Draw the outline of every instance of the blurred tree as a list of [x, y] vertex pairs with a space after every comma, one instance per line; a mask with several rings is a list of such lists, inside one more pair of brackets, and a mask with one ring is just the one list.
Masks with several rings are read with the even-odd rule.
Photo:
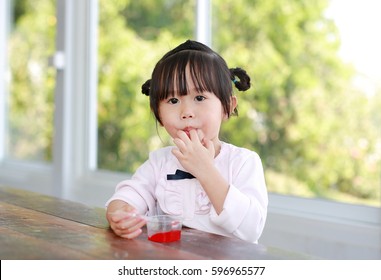
[[53, 109], [54, 87], [55, 70], [48, 67], [47, 57], [54, 52], [55, 30], [56, 21], [54, 0], [46, 0], [33, 3], [26, 1], [14, 1], [14, 22], [9, 43], [9, 60], [11, 71], [11, 82], [9, 100], [9, 125], [10, 133], [8, 143], [11, 157], [29, 160], [48, 161], [52, 160]]
[[148, 0], [142, 0], [138, 1], [129, 1], [120, 9], [119, 14], [123, 16], [127, 28], [132, 29], [140, 37], [148, 41], [155, 40], [164, 32], [170, 32], [173, 37], [183, 37], [187, 34], [193, 34], [195, 29], [195, 16], [194, 11], [196, 1], [178, 0], [158, 0], [154, 1]]

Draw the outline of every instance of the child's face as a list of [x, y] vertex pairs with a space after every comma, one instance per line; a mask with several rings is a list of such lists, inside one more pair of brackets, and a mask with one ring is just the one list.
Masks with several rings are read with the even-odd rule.
[[212, 141], [216, 145], [218, 145], [219, 141], [218, 135], [222, 121], [228, 117], [224, 112], [221, 102], [214, 93], [208, 92], [198, 93], [188, 71], [186, 74], [189, 92], [187, 95], [181, 96], [175, 91], [175, 95], [161, 101], [159, 105], [159, 112], [162, 124], [172, 138], [177, 138], [177, 132], [180, 130], [184, 131], [189, 137], [189, 131], [193, 129], [197, 131], [201, 141], [205, 138]]

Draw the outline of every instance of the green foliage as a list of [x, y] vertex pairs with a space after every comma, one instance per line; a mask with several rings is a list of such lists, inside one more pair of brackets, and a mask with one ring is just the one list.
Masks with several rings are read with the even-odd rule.
[[13, 30], [9, 45], [10, 58], [9, 58], [12, 76], [12, 85], [10, 89], [9, 110], [10, 133], [9, 138], [9, 147], [12, 157], [33, 160], [50, 161], [52, 158], [52, 142], [53, 126], [48, 124], [53, 123], [53, 96], [55, 81], [55, 71], [47, 66], [47, 57], [54, 52], [55, 28], [55, 11], [52, 1], [39, 1], [32, 4], [26, 1], [16, 1], [15, 6], [15, 17], [16, 25]]
[[[196, 1], [174, 0], [158, 0], [154, 1], [150, 0], [141, 0], [139, 1], [125, 1], [125, 5], [120, 7], [118, 10], [118, 14], [123, 18], [127, 29], [131, 29], [140, 37], [147, 41], [156, 40], [162, 32], [170, 32], [174, 38], [182, 37], [186, 34], [192, 34], [195, 29], [193, 12], [189, 12], [194, 10]], [[183, 24], [178, 24], [180, 18], [183, 22]]]

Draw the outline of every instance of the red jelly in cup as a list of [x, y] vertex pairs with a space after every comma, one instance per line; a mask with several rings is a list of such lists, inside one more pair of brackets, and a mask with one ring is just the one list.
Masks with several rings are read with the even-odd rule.
[[171, 242], [175, 241], [180, 240], [181, 236], [182, 221], [179, 217], [167, 215], [160, 215], [156, 216], [147, 217], [147, 228], [148, 240], [155, 242]]
[[155, 242], [171, 242], [179, 240], [181, 237], [181, 231], [179, 230], [174, 230], [176, 231], [164, 232], [160, 232], [148, 237], [149, 240]]

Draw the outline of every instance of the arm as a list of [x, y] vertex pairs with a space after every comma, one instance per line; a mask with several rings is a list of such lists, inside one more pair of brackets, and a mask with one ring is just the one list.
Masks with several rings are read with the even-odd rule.
[[138, 169], [131, 179], [120, 182], [117, 186], [114, 195], [107, 201], [106, 206], [107, 208], [106, 217], [113, 231], [119, 236], [130, 239], [138, 236], [142, 232], [141, 227], [145, 225], [145, 220], [140, 217], [153, 209], [156, 209], [154, 194], [155, 178], [155, 166], [149, 159]]
[[[188, 171], [196, 177], [205, 191], [216, 212], [218, 215], [225, 209], [227, 196], [238, 192], [244, 194], [241, 196], [236, 194], [235, 204], [240, 204], [242, 200], [265, 196], [264, 200], [267, 208], [267, 193], [264, 178], [263, 168], [259, 156], [255, 153], [248, 150], [237, 149], [236, 157], [233, 158], [234, 163], [229, 163], [237, 170], [234, 174], [233, 182], [228, 182], [214, 164], [215, 150], [213, 143], [211, 141], [204, 138], [201, 131], [191, 130], [189, 138], [183, 131], [178, 131], [178, 137], [173, 140], [178, 148], [173, 149], [173, 153], [182, 165]], [[231, 183], [238, 187], [231, 190]], [[257, 184], [258, 190], [255, 189]]]
[[264, 227], [267, 215], [267, 211], [268, 199], [263, 169], [261, 161], [258, 155], [253, 152], [246, 153], [241, 156], [236, 153], [231, 160], [232, 176], [229, 191], [226, 197], [224, 205], [224, 209], [218, 216], [216, 213], [211, 215], [211, 221], [237, 237], [250, 242], [255, 242], [259, 239]]
[[251, 242], [256, 242], [260, 236], [263, 230], [267, 214], [267, 207], [268, 201], [263, 169], [261, 161], [257, 154], [248, 150], [238, 149], [232, 152], [233, 156], [229, 159], [232, 172], [232, 178], [227, 181], [216, 167], [213, 161], [215, 152], [213, 146], [210, 141], [204, 140], [193, 131], [190, 131], [190, 140], [185, 133], [179, 132], [179, 138], [173, 139], [177, 147], [173, 151], [173, 153], [184, 167], [196, 177], [205, 191], [215, 211], [211, 216], [211, 222], [222, 228], [227, 232], [232, 234], [241, 239]]

